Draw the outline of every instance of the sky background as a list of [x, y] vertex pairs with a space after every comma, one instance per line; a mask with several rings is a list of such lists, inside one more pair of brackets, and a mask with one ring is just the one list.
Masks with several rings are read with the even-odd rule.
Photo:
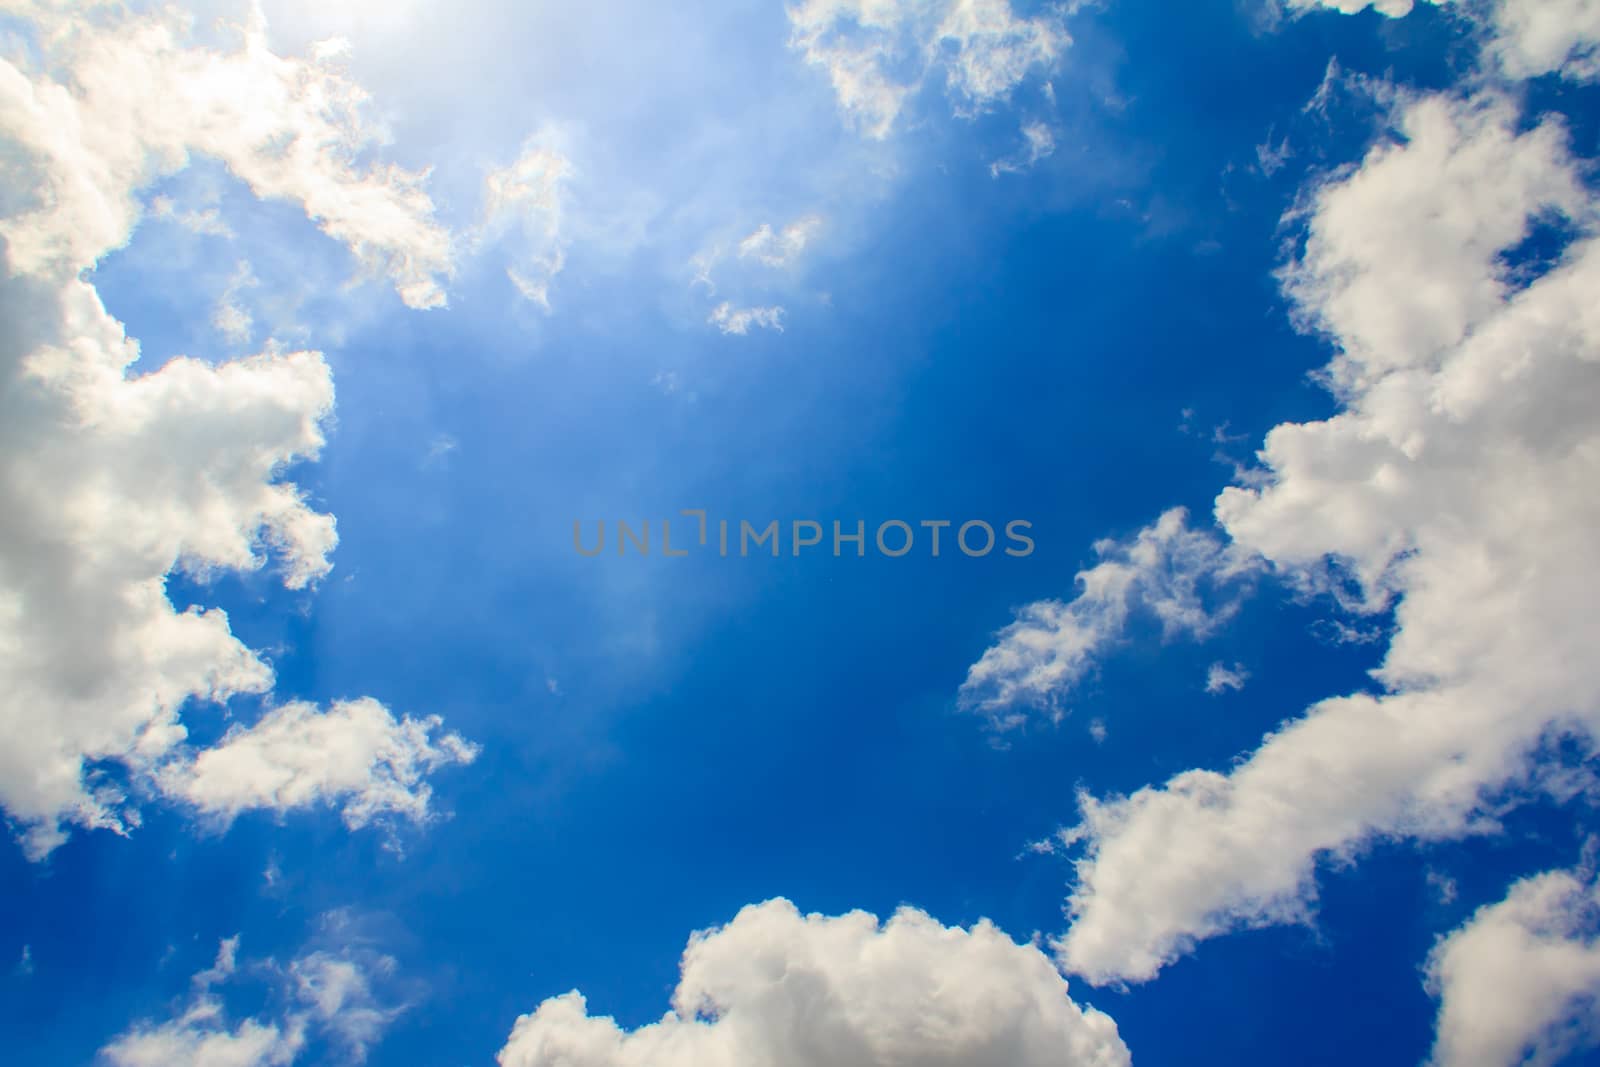
[[[349, 164], [426, 169], [432, 217], [453, 236], [447, 307], [412, 308], [289, 196], [260, 197], [234, 164], [201, 146], [128, 182], [138, 223], [80, 267], [140, 350], [129, 379], [186, 355], [215, 367], [257, 352], [322, 351], [337, 393], [320, 456], [279, 470], [338, 524], [332, 571], [308, 588], [285, 588], [278, 565], [172, 572], [165, 589], [174, 608], [223, 608], [234, 637], [272, 664], [271, 693], [174, 703], [195, 753], [284, 704], [374, 697], [397, 716], [438, 716], [477, 756], [426, 774], [428, 816], [352, 828], [333, 802], [265, 802], [220, 819], [140, 782], [160, 769], [122, 759], [140, 825], [124, 834], [81, 828], [43, 857], [24, 845], [29, 817], [8, 804], [19, 843], [0, 849], [0, 1043], [16, 1065], [115, 1062], [118, 1036], [171, 1021], [235, 1037], [241, 1020], [293, 1018], [296, 966], [320, 952], [361, 969], [364, 1030], [320, 1018], [293, 1062], [447, 1065], [492, 1063], [519, 1016], [574, 988], [627, 1031], [668, 1012], [686, 940], [776, 896], [823, 916], [917, 908], [949, 928], [990, 920], [1019, 944], [1061, 936], [1082, 850], [1033, 848], [1079, 820], [1079, 794], [1122, 797], [1196, 767], [1226, 773], [1281, 725], [1332, 694], [1380, 694], [1394, 608], [1355, 612], [1278, 561], [1201, 595], [1219, 623], [1200, 635], [1167, 628], [1138, 604], [1075, 674], [1005, 730], [963, 694], [968, 673], [1027, 603], [1078, 595], [1077, 577], [1173, 507], [1206, 532], [1224, 486], [1261, 484], [1257, 451], [1273, 426], [1331, 419], [1352, 402], [1320, 375], [1341, 345], [1306, 324], [1281, 272], [1300, 255], [1315, 191], [1349, 177], [1410, 98], [1503, 92], [1522, 132], [1559, 114], [1584, 191], [1600, 144], [1600, 98], [1578, 66], [1490, 85], [1492, 27], [1449, 5], [1395, 14], [1121, 0], [1071, 10], [1013, 0], [1011, 17], [1062, 25], [1072, 44], [972, 109], [930, 73], [880, 138], [865, 131], [794, 38], [796, 15], [779, 4], [604, 2], [584, 5], [264, 4], [265, 40], [278, 56], [308, 57], [316, 40], [347, 38], [340, 75], [370, 94], [365, 121], [384, 132]], [[1175, 955], [1156, 980], [1090, 982], [1065, 968], [1072, 1001], [1107, 1014], [1136, 1063], [1422, 1064], [1436, 1047], [1441, 997], [1424, 972], [1436, 944], [1528, 877], [1587, 863], [1588, 794], [1529, 788], [1512, 801], [1496, 793], [1494, 829], [1415, 835], [1373, 827], [1317, 855], [1309, 919], [1241, 923]], [[837, 558], [821, 549], [777, 558], [578, 556], [572, 524], [670, 519], [678, 542], [687, 507], [732, 520], [907, 520], [1030, 521], [1032, 555]], [[498, 216], [485, 180], [535, 147], [571, 172]], [[44, 79], [37, 27], [85, 16], [4, 4], [9, 62]], [[1500, 269], [1552, 270], [1588, 215], [1505, 251]], [[775, 267], [736, 251], [748, 234], [815, 218], [802, 250]], [[198, 7], [186, 48], [226, 50], [247, 10]], [[782, 307], [780, 325], [727, 333], [714, 311]], [[1596, 1062], [1579, 1008], [1560, 1062]], [[196, 979], [237, 936], [237, 967], [208, 985]], [[1549, 758], [1580, 773], [1589, 765], [1582, 737]], [[1206, 691], [1213, 664], [1241, 672], [1241, 687]], [[1049, 130], [1050, 154], [1027, 160], [1027, 125]], [[544, 300], [521, 293], [506, 268], [544, 278]], [[221, 1019], [184, 1013], [213, 996]]]

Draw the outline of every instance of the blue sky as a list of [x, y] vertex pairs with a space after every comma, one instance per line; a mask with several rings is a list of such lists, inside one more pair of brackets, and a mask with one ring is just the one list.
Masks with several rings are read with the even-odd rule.
[[[0, 853], [0, 1041], [19, 1065], [479, 1064], [530, 1067], [1339, 1063], [1474, 1065], [1600, 1061], [1600, 932], [1592, 758], [1600, 685], [1592, 659], [1600, 332], [1595, 317], [1600, 20], [1582, 0], [1423, 4], [811, 0], [807, 4], [347, 5], [202, 3], [190, 10], [0, 3], [7, 257], [0, 538], [0, 799], [13, 834]], [[617, 520], [692, 542], [690, 510], [784, 529], [779, 558], [616, 554]], [[1031, 554], [964, 556], [951, 542], [962, 522], [1030, 523]], [[793, 519], [866, 526], [866, 555], [789, 549]], [[903, 559], [877, 552], [872, 530], [895, 518], [918, 529]], [[585, 559], [571, 538], [606, 522], [608, 552]], [[920, 522], [951, 520], [936, 558]]]

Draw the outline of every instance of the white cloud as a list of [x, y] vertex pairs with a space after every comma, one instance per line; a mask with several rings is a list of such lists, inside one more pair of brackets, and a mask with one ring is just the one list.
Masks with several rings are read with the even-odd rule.
[[861, 911], [837, 918], [802, 915], [785, 900], [745, 908], [730, 925], [693, 936], [684, 955], [672, 1011], [656, 1023], [626, 1032], [608, 1018], [589, 1016], [585, 999], [577, 992], [550, 999], [517, 1021], [497, 1060], [502, 1067], [870, 1067], [885, 1064], [916, 1064], [925, 1067], [1114, 1067], [1131, 1061], [1110, 1017], [1072, 1002], [1065, 983], [1037, 948], [1017, 945], [986, 921], [967, 931], [948, 927], [913, 909], [903, 909], [884, 925]]
[[117, 12], [86, 19], [76, 6], [12, 0], [8, 9], [35, 22], [44, 51], [36, 67], [16, 51], [0, 64], [0, 124], [9, 150], [39, 193], [32, 205], [0, 222], [13, 269], [31, 274], [78, 269], [124, 243], [139, 214], [135, 192], [186, 165], [191, 153], [214, 157], [262, 198], [298, 202], [325, 233], [348, 246], [367, 271], [389, 278], [408, 305], [427, 308], [444, 303], [442, 280], [451, 270], [451, 237], [433, 218], [422, 175], [391, 166], [359, 167], [356, 161], [382, 134], [364, 118], [365, 94], [337, 68], [271, 54], [259, 19], [243, 29], [239, 47], [226, 53], [188, 44], [186, 23], [175, 12], [133, 16]]
[[1557, 71], [1574, 80], [1592, 80], [1600, 76], [1600, 0], [1501, 0], [1493, 10], [1494, 38], [1491, 47], [1505, 73], [1513, 78], [1526, 78]]
[[788, 9], [793, 44], [809, 63], [826, 69], [842, 111], [864, 136], [875, 139], [887, 138], [907, 103], [930, 79], [940, 75], [959, 114], [982, 110], [1004, 100], [1033, 70], [1049, 71], [1071, 43], [1069, 35], [1052, 14], [1019, 19], [1008, 0], [809, 0]]
[[1225, 692], [1243, 690], [1251, 674], [1239, 664], [1229, 667], [1219, 661], [1209, 666], [1204, 690], [1210, 695], [1219, 695]]
[[164, 586], [168, 573], [256, 569], [273, 560], [289, 589], [307, 588], [328, 572], [336, 537], [333, 518], [314, 511], [282, 471], [318, 455], [334, 399], [329, 367], [318, 352], [274, 352], [217, 364], [182, 357], [134, 378], [127, 371], [140, 352], [82, 274], [130, 237], [138, 190], [197, 153], [215, 155], [260, 195], [300, 200], [310, 216], [372, 268], [389, 273], [407, 302], [427, 306], [443, 300], [436, 279], [448, 266], [448, 239], [432, 221], [418, 176], [386, 166], [358, 169], [352, 159], [375, 135], [358, 121], [361, 92], [338, 73], [271, 55], [256, 25], [234, 53], [186, 46], [177, 16], [134, 17], [110, 6], [87, 19], [77, 6], [10, 2], [7, 10], [36, 19], [38, 51], [0, 60], [0, 144], [33, 196], [0, 222], [7, 274], [0, 282], [0, 671], [0, 801], [35, 857], [61, 843], [68, 824], [126, 830], [139, 821], [118, 776], [143, 781], [182, 747], [180, 706], [269, 691], [273, 671], [230, 633], [227, 616], [217, 609], [175, 611]]
[[823, 226], [821, 216], [807, 215], [795, 220], [778, 231], [774, 231], [770, 224], [763, 224], [738, 244], [740, 258], [752, 258], [769, 267], [782, 268], [792, 265]]
[[1437, 1067], [1501, 1067], [1512, 1064], [1554, 1064], [1600, 1041], [1600, 941], [1595, 934], [1600, 920], [1600, 891], [1590, 873], [1557, 871], [1522, 880], [1513, 886], [1504, 900], [1481, 908], [1466, 924], [1440, 941], [1427, 960], [1429, 989], [1441, 999], [1432, 1062]]
[[99, 1051], [102, 1059], [114, 1067], [285, 1067], [299, 1058], [313, 1034], [339, 1042], [349, 1061], [358, 1062], [404, 1008], [382, 1004], [373, 989], [373, 979], [394, 974], [395, 960], [363, 949], [348, 949], [338, 953], [319, 951], [302, 955], [283, 968], [264, 960], [249, 967], [281, 987], [284, 1004], [271, 1019], [251, 1018], [230, 1026], [222, 999], [211, 988], [235, 979], [239, 937], [223, 940], [214, 966], [194, 976], [190, 1002], [171, 1020], [138, 1022]]
[[1390, 17], [1404, 17], [1412, 11], [1415, 5], [1415, 0], [1287, 0], [1287, 6], [1292, 10], [1301, 11], [1322, 8], [1330, 9], [1346, 14], [1355, 14], [1370, 8]]
[[[1096, 981], [1146, 978], [1201, 939], [1241, 926], [1304, 920], [1314, 903], [1317, 861], [1350, 857], [1376, 838], [1444, 838], [1493, 829], [1495, 802], [1550, 781], [1535, 755], [1543, 741], [1566, 734], [1589, 746], [1600, 717], [1600, 669], [1591, 653], [1600, 635], [1590, 592], [1600, 584], [1600, 497], [1600, 436], [1591, 399], [1600, 392], [1600, 320], [1592, 295], [1600, 285], [1595, 215], [1556, 125], [1521, 128], [1515, 105], [1493, 95], [1466, 101], [1436, 96], [1404, 102], [1396, 118], [1403, 139], [1379, 144], [1357, 168], [1326, 181], [1309, 197], [1306, 248], [1283, 277], [1305, 325], [1326, 331], [1339, 350], [1328, 372], [1342, 409], [1327, 421], [1277, 426], [1261, 454], [1267, 477], [1260, 489], [1227, 488], [1216, 513], [1241, 550], [1259, 552], [1287, 573], [1315, 575], [1329, 562], [1359, 587], [1358, 604], [1373, 613], [1394, 608], [1394, 632], [1376, 678], [1383, 691], [1328, 698], [1266, 738], [1254, 754], [1226, 773], [1195, 769], [1126, 797], [1082, 798], [1082, 821], [1067, 836], [1086, 845], [1070, 903], [1073, 923], [1058, 946], [1063, 965]], [[1533, 219], [1564, 215], [1581, 233], [1559, 261], [1530, 282], [1513, 276], [1501, 254], [1524, 240]]]
[[457, 735], [440, 731], [439, 717], [399, 719], [374, 699], [364, 699], [334, 703], [327, 711], [297, 701], [269, 711], [256, 725], [231, 729], [217, 744], [200, 752], [192, 761], [169, 763], [160, 773], [161, 788], [207, 814], [227, 821], [248, 810], [263, 809], [284, 812], [324, 803], [338, 803], [346, 825], [356, 830], [381, 817], [396, 816], [419, 822], [428, 819], [431, 791], [425, 776], [441, 767], [472, 762], [478, 751]]
[[197, 235], [215, 236], [232, 239], [235, 235], [232, 228], [222, 219], [219, 208], [212, 206], [180, 211], [172, 197], [158, 196], [151, 199], [148, 206], [150, 214], [155, 219], [171, 222]]
[[213, 986], [228, 981], [237, 971], [238, 936], [221, 941], [214, 965], [192, 977], [193, 994], [188, 1006], [174, 1018], [160, 1023], [149, 1021], [137, 1023], [100, 1050], [100, 1056], [114, 1067], [279, 1067], [292, 1063], [306, 1043], [304, 1020], [299, 1016], [269, 1023], [251, 1019], [229, 1028], [221, 999], [210, 993]]
[[176, 711], [190, 696], [213, 701], [269, 689], [272, 675], [267, 665], [231, 635], [225, 614], [216, 610], [175, 612], [164, 590], [164, 575], [175, 567], [249, 569], [261, 566], [270, 547], [290, 588], [304, 587], [327, 572], [335, 536], [332, 518], [310, 510], [297, 488], [275, 478], [283, 465], [317, 455], [333, 393], [328, 368], [316, 353], [259, 356], [218, 366], [178, 358], [153, 374], [127, 380], [122, 369], [137, 353], [87, 284], [73, 280], [55, 286], [15, 277], [0, 286], [0, 298], [8, 307], [7, 380], [0, 438], [7, 442], [0, 465], [5, 518], [0, 532], [0, 670], [9, 680], [0, 707], [0, 801], [30, 832], [35, 853], [56, 844], [58, 821], [123, 828], [120, 796], [83, 778], [84, 761], [110, 759], [147, 766], [183, 738]]
[[1102, 540], [1094, 546], [1100, 562], [1076, 575], [1080, 591], [1072, 601], [1046, 600], [1019, 609], [1016, 621], [999, 633], [995, 642], [970, 669], [961, 689], [962, 705], [988, 714], [997, 727], [1019, 726], [1025, 717], [1014, 709], [1032, 704], [1059, 714], [1062, 701], [1097, 665], [1103, 654], [1119, 640], [1135, 611], [1148, 613], [1161, 622], [1166, 637], [1186, 635], [1204, 639], [1236, 612], [1248, 577], [1257, 572], [1257, 564], [1215, 535], [1189, 526], [1185, 510], [1175, 507], [1127, 541]]
[[1430, 868], [1426, 873], [1425, 880], [1430, 889], [1434, 890], [1438, 902], [1442, 905], [1448, 905], [1454, 902], [1459, 894], [1459, 887], [1455, 879], [1435, 869]]
[[562, 231], [564, 189], [575, 172], [566, 156], [536, 139], [528, 140], [517, 160], [505, 167], [492, 170], [485, 176], [485, 225], [480, 239], [503, 239], [507, 231], [515, 229], [520, 246], [513, 251], [514, 265], [508, 268], [508, 275], [522, 296], [549, 312], [549, 286], [565, 265], [565, 244]]
[[724, 301], [713, 309], [707, 320], [709, 324], [717, 325], [723, 334], [744, 336], [753, 327], [773, 329], [781, 332], [784, 309], [780, 306], [748, 307], [735, 307], [732, 303]]
[[947, 56], [947, 83], [960, 102], [969, 107], [981, 108], [1005, 99], [1036, 67], [1047, 71], [1070, 45], [1070, 37], [1051, 12], [1028, 18], [1017, 18], [1008, 0], [957, 0], [945, 6], [931, 46]]
[[[788, 222], [825, 208], [831, 253], [859, 245], [884, 224], [883, 202], [908, 176], [899, 147], [858, 138], [839, 121], [825, 80], [789, 47], [785, 6], [779, 4], [750, 15], [776, 33], [751, 32], [748, 21], [711, 18], [681, 5], [626, 2], [627, 34], [618, 34], [616, 5], [523, 4], [509, 17], [470, 17], [430, 4], [362, 6], [263, 0], [273, 20], [271, 39], [298, 54], [330, 35], [353, 41], [353, 63], [386, 112], [402, 118], [406, 140], [429, 147], [429, 190], [453, 211], [482, 202], [486, 169], [510, 165], [528, 143], [570, 160], [573, 175], [561, 185], [559, 239], [565, 262], [558, 275], [540, 267], [546, 246], [507, 227], [506, 240], [468, 259], [484, 220], [477, 218], [461, 239], [462, 262], [477, 285], [484, 265], [497, 277], [513, 269], [534, 302], [521, 308], [533, 316], [541, 293], [558, 312], [588, 304], [613, 281], [654, 279], [665, 287], [660, 308], [676, 328], [696, 330], [716, 303], [728, 298], [738, 306], [797, 305], [787, 286], [800, 278], [770, 273], [756, 260], [737, 260], [737, 243], [764, 221], [778, 234]], [[711, 240], [722, 247], [729, 286], [715, 300], [674, 287], [694, 274], [687, 264]], [[580, 266], [590, 286], [563, 296]], [[445, 54], [473, 57], [471, 62], [440, 63]], [[205, 0], [214, 9], [237, 0]]]
[[420, 468], [426, 470], [435, 470], [447, 468], [452, 458], [460, 449], [459, 440], [449, 433], [441, 432], [434, 435], [430, 441], [420, 463]]
[[211, 967], [196, 973], [191, 980], [196, 989], [203, 990], [208, 989], [213, 985], [224, 983], [236, 973], [238, 966], [237, 955], [241, 936], [235, 935], [220, 942], [217, 954]]
[[213, 309], [212, 324], [215, 329], [229, 340], [237, 344], [248, 344], [254, 333], [254, 320], [241, 299], [244, 291], [259, 284], [248, 261], [240, 261], [227, 286]]
[[1270, 130], [1267, 140], [1255, 147], [1258, 169], [1263, 176], [1270, 178], [1279, 172], [1294, 155], [1287, 136], [1274, 145]]
[[[824, 225], [823, 217], [815, 213], [806, 213], [777, 229], [770, 223], [763, 223], [741, 239], [731, 241], [725, 228], [722, 235], [714, 238], [690, 259], [689, 266], [695, 270], [691, 285], [704, 287], [708, 299], [718, 292], [718, 284], [712, 274], [734, 273], [734, 288], [756, 289], [770, 294], [771, 286], [760, 284], [764, 280], [771, 282], [770, 271], [787, 271], [797, 265]], [[706, 321], [719, 327], [724, 334], [746, 335], [752, 327], [782, 330], [784, 307], [775, 304], [742, 306], [732, 300], [724, 300], [713, 307]], [[755, 266], [743, 266], [748, 261]]]
[[[1486, 6], [1486, 51], [1496, 62], [1501, 72], [1511, 79], [1525, 79], [1556, 72], [1571, 80], [1592, 80], [1600, 76], [1600, 0], [1498, 0]], [[1352, 15], [1369, 7], [1391, 17], [1404, 17], [1414, 9], [1414, 0], [1287, 0], [1291, 10], [1304, 11], [1322, 7]], [[1475, 17], [1481, 5], [1462, 5]], [[1453, 0], [1429, 0], [1442, 5]]]
[[115, 1067], [278, 1067], [294, 1062], [304, 1044], [304, 1035], [297, 1031], [283, 1031], [277, 1026], [248, 1019], [231, 1030], [223, 1024], [220, 1004], [207, 999], [177, 1018], [158, 1025], [147, 1024], [132, 1030], [100, 1051], [104, 1060]]
[[1025, 124], [1022, 128], [1024, 146], [1019, 152], [1006, 158], [997, 160], [990, 165], [991, 177], [997, 177], [1003, 173], [1021, 173], [1054, 153], [1056, 146], [1054, 131], [1045, 123], [1036, 121]]
[[373, 988], [374, 977], [393, 975], [396, 965], [394, 958], [373, 953], [347, 950], [343, 955], [316, 950], [291, 962], [288, 972], [306, 1016], [343, 1046], [350, 1058], [358, 1062], [364, 1060], [367, 1051], [402, 1012], [404, 1007], [382, 1004]]

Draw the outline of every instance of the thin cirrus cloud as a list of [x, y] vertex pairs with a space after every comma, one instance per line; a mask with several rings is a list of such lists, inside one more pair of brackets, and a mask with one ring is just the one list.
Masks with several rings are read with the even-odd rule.
[[1188, 637], [1204, 640], [1235, 614], [1261, 568], [1259, 561], [1209, 531], [1192, 527], [1185, 509], [1175, 507], [1125, 541], [1105, 539], [1093, 546], [1101, 562], [1077, 574], [1078, 594], [1071, 601], [1041, 600], [1017, 610], [1015, 621], [997, 634], [996, 641], [969, 670], [960, 692], [961, 706], [987, 715], [993, 725], [1004, 730], [1025, 724], [1029, 710], [1045, 710], [1052, 718], [1062, 715], [1065, 700], [1119, 641], [1134, 614], [1143, 613], [1160, 622], [1165, 638]]
[[823, 225], [823, 219], [814, 213], [797, 219], [775, 231], [769, 223], [764, 223], [740, 242], [738, 248], [739, 256], [744, 259], [754, 259], [766, 267], [784, 268], [793, 264], [813, 240]]
[[1027, 171], [1040, 161], [1052, 155], [1057, 148], [1055, 133], [1045, 122], [1033, 121], [1025, 124], [1022, 128], [1023, 146], [1011, 156], [996, 160], [990, 164], [991, 177], [998, 177], [1002, 174], [1013, 174]]
[[575, 169], [567, 155], [535, 138], [529, 140], [516, 160], [502, 168], [493, 168], [485, 175], [483, 227], [478, 238], [478, 244], [505, 239], [510, 232], [516, 235], [511, 263], [506, 273], [521, 295], [547, 312], [551, 311], [550, 286], [566, 263], [566, 240], [563, 230], [563, 203]]
[[1004, 102], [1018, 85], [1035, 72], [1048, 72], [1070, 46], [1072, 40], [1054, 12], [1026, 18], [1018, 16], [1006, 0], [807, 0], [788, 9], [792, 44], [808, 62], [826, 72], [842, 113], [863, 137], [880, 140], [889, 136], [911, 100], [926, 84], [942, 82], [956, 113], [970, 114]]
[[605, 1017], [592, 1016], [580, 992], [551, 998], [517, 1021], [497, 1060], [501, 1067], [729, 1067], [756, 1063], [780, 1067], [867, 1067], [901, 1063], [948, 1067], [1124, 1067], [1132, 1061], [1110, 1017], [1072, 1002], [1065, 982], [1038, 948], [1016, 944], [986, 921], [968, 930], [945, 927], [925, 914], [906, 907], [885, 923], [861, 911], [838, 917], [803, 915], [786, 900], [747, 907], [726, 927], [694, 935], [685, 951], [672, 1009], [661, 1021], [629, 1031]]
[[[704, 288], [707, 295], [714, 296], [718, 291], [717, 273], [724, 276], [723, 286], [728, 286], [727, 275], [732, 274], [734, 288], [762, 287], [763, 276], [778, 272], [792, 272], [823, 228], [824, 220], [820, 214], [810, 213], [796, 218], [776, 229], [766, 221], [735, 243], [731, 253], [726, 242], [714, 244], [698, 253], [690, 262], [695, 271], [693, 284]], [[786, 308], [779, 304], [742, 304], [724, 299], [712, 307], [706, 322], [717, 327], [724, 335], [745, 336], [755, 327], [782, 332]]]
[[762, 306], [738, 307], [727, 300], [713, 308], [707, 320], [711, 324], [717, 326], [724, 335], [746, 336], [752, 328], [763, 328], [781, 332], [784, 308], [780, 306]]
[[253, 317], [241, 299], [245, 291], [257, 287], [259, 283], [248, 261], [240, 261], [214, 307], [212, 315], [212, 325], [217, 332], [235, 344], [247, 345], [255, 335], [255, 323]]
[[[1048, 76], [1072, 41], [1056, 12], [1019, 18], [1007, 0], [810, 0], [787, 8], [790, 47], [810, 65], [825, 71], [839, 110], [849, 127], [868, 141], [885, 141], [902, 121], [914, 97], [930, 84], [942, 84], [955, 114], [969, 116], [1009, 103], [1016, 89], [1032, 76]], [[778, 228], [765, 222], [737, 243], [737, 259], [776, 269], [791, 269], [824, 224], [813, 212]], [[782, 330], [783, 305], [725, 300], [713, 307], [706, 321], [726, 335], [743, 336], [758, 328]], [[1055, 151], [1055, 133], [1047, 122], [1036, 118], [1022, 123], [1023, 148], [991, 166], [991, 174], [1025, 170]], [[715, 294], [712, 269], [724, 257], [725, 247], [715, 246], [694, 256], [695, 282]]]
[[[0, 397], [0, 676], [0, 801], [35, 858], [59, 845], [71, 825], [127, 831], [140, 820], [130, 793], [177, 784], [183, 798], [205, 810], [230, 812], [342, 796], [347, 819], [381, 811], [416, 818], [427, 809], [422, 770], [471, 758], [472, 748], [431, 720], [398, 719], [373, 703], [351, 704], [325, 714], [297, 704], [270, 712], [258, 729], [233, 732], [213, 759], [188, 748], [179, 708], [270, 692], [275, 678], [269, 664], [235, 637], [220, 609], [177, 611], [164, 589], [167, 574], [252, 570], [273, 562], [286, 588], [307, 589], [329, 572], [336, 528], [281, 471], [318, 455], [335, 396], [328, 364], [317, 352], [268, 352], [222, 363], [177, 357], [152, 373], [128, 376], [140, 352], [82, 274], [127, 240], [140, 215], [138, 192], [196, 155], [215, 157], [261, 197], [297, 201], [325, 233], [347, 246], [365, 271], [385, 276], [411, 307], [441, 306], [450, 265], [450, 236], [435, 220], [420, 176], [392, 166], [358, 167], [353, 160], [376, 136], [363, 122], [361, 91], [333, 66], [273, 56], [254, 24], [231, 51], [187, 44], [184, 21], [171, 14], [135, 15], [109, 6], [76, 23], [74, 6], [12, 1], [7, 11], [28, 18], [36, 39], [0, 60], [0, 117], [26, 185], [48, 194], [17, 202], [0, 226], [9, 274], [0, 286], [5, 336]], [[219, 792], [206, 765], [247, 757], [292, 773], [290, 794], [266, 772]], [[313, 734], [330, 743], [320, 772], [294, 766], [293, 752]]]

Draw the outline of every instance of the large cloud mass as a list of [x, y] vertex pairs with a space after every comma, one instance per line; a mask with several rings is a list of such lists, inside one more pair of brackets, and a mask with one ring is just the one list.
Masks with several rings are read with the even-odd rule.
[[895, 1063], [923, 1067], [1113, 1067], [1131, 1062], [1111, 1018], [1070, 1001], [1065, 983], [1038, 949], [1017, 945], [988, 922], [967, 930], [946, 928], [921, 912], [905, 908], [884, 925], [861, 911], [841, 917], [804, 916], [785, 900], [746, 908], [725, 928], [695, 936], [685, 953], [673, 1011], [654, 1024], [626, 1032], [608, 1018], [589, 1016], [584, 998], [576, 992], [552, 999], [518, 1020], [498, 1060], [502, 1067], [878, 1067]]
[[[0, 288], [0, 672], [0, 802], [37, 856], [61, 841], [65, 823], [123, 829], [138, 821], [123, 782], [186, 759], [178, 711], [185, 702], [268, 692], [274, 679], [268, 664], [234, 637], [221, 610], [175, 611], [164, 589], [168, 573], [257, 568], [274, 559], [285, 586], [301, 589], [327, 573], [336, 530], [282, 474], [290, 464], [317, 456], [334, 399], [329, 368], [318, 352], [272, 352], [218, 365], [181, 357], [138, 377], [127, 372], [140, 353], [83, 273], [128, 238], [140, 212], [136, 192], [197, 152], [216, 157], [260, 195], [293, 199], [369, 268], [387, 275], [413, 306], [438, 304], [449, 244], [415, 175], [386, 166], [356, 167], [355, 152], [373, 138], [360, 122], [360, 92], [335, 70], [271, 56], [257, 25], [231, 53], [189, 46], [172, 18], [11, 1], [5, 9], [30, 21], [0, 66], [0, 157], [16, 194], [0, 205], [6, 269]], [[436, 722], [398, 721], [383, 712], [387, 766], [427, 766], [435, 742], [454, 759], [471, 758], [460, 739], [429, 740]], [[321, 774], [301, 775], [297, 801], [326, 792], [365, 795], [356, 778], [377, 765], [359, 745], [324, 750]], [[185, 795], [206, 807], [213, 794], [204, 761], [183, 775]], [[391, 811], [418, 812], [391, 795], [419, 784], [409, 772], [380, 782]], [[279, 806], [271, 791], [246, 797], [238, 787], [224, 806]], [[300, 725], [319, 730], [317, 714], [297, 714]], [[346, 754], [366, 764], [333, 767]]]
[[1517, 882], [1503, 900], [1480, 909], [1465, 925], [1439, 942], [1426, 964], [1429, 985], [1441, 1001], [1432, 1061], [1437, 1067], [1500, 1067], [1505, 1064], [1554, 1063], [1600, 1037], [1600, 896], [1591, 871], [1553, 871]]
[[[1540, 741], [1567, 732], [1588, 741], [1600, 712], [1600, 672], [1590, 651], [1600, 638], [1589, 592], [1600, 581], [1599, 504], [1589, 487], [1600, 483], [1600, 433], [1592, 409], [1600, 388], [1600, 325], [1591, 296], [1600, 282], [1600, 243], [1592, 235], [1593, 212], [1555, 122], [1519, 133], [1515, 107], [1496, 97], [1462, 101], [1435, 96], [1403, 105], [1397, 120], [1405, 141], [1381, 144], [1358, 169], [1315, 192], [1304, 253], [1285, 276], [1306, 323], [1329, 333], [1340, 353], [1328, 371], [1344, 410], [1327, 421], [1275, 428], [1260, 455], [1271, 476], [1261, 489], [1228, 488], [1217, 501], [1218, 518], [1239, 544], [1290, 572], [1315, 572], [1330, 558], [1359, 585], [1367, 610], [1395, 609], [1395, 635], [1376, 677], [1383, 691], [1330, 698], [1269, 737], [1249, 759], [1227, 774], [1196, 770], [1127, 797], [1086, 798], [1077, 835], [1088, 844], [1071, 904], [1075, 921], [1059, 946], [1066, 965], [1097, 980], [1145, 979], [1195, 941], [1240, 924], [1293, 920], [1307, 913], [1317, 858], [1346, 854], [1378, 836], [1446, 838], [1489, 826], [1488, 802], [1497, 790], [1538, 782]], [[1542, 218], [1562, 218], [1582, 234], [1556, 263], [1527, 283], [1528, 262], [1514, 271], [1505, 258]]]

